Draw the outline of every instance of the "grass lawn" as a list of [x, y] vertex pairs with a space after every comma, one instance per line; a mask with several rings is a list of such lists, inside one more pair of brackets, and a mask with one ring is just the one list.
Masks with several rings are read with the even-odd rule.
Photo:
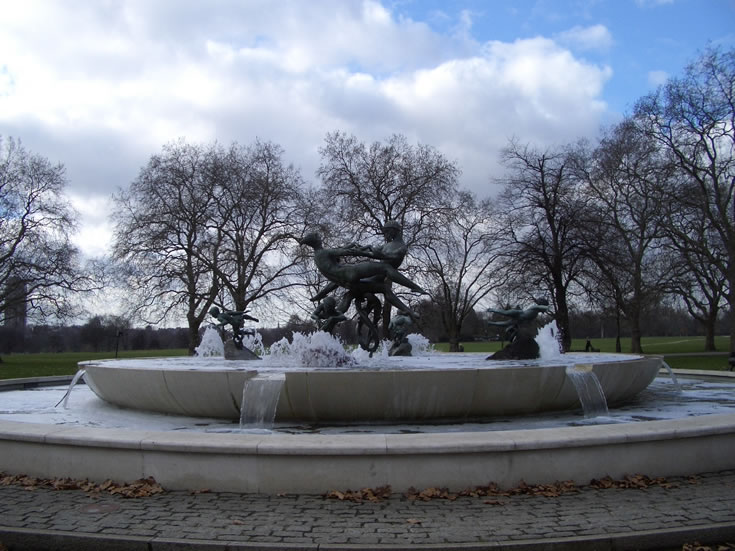
[[721, 355], [715, 356], [664, 356], [664, 361], [673, 369], [684, 369], [717, 370], [729, 370], [727, 356]]
[[[60, 375], [72, 375], [78, 370], [77, 363], [82, 361], [115, 357], [113, 352], [80, 352], [74, 353], [23, 354], [2, 355], [0, 366], [0, 379]], [[666, 362], [674, 369], [692, 369], [725, 370], [729, 368], [726, 355], [708, 355], [703, 352], [704, 344], [704, 337], [645, 337], [642, 341], [643, 351], [648, 354], [663, 354]], [[186, 349], [121, 351], [118, 357], [186, 356]], [[500, 349], [503, 343], [495, 341], [463, 342], [464, 352], [491, 353]], [[604, 339], [591, 339], [593, 347], [603, 352], [615, 352], [615, 338]], [[717, 351], [726, 352], [729, 348], [729, 337], [722, 336], [716, 338]], [[586, 339], [575, 339], [572, 343], [572, 350], [584, 350]], [[623, 352], [630, 352], [630, 339], [623, 339], [621, 343]], [[440, 351], [448, 351], [448, 343], [436, 343], [435, 348]], [[694, 354], [686, 356], [671, 356], [671, 354]]]
[[[78, 369], [77, 362], [91, 360], [113, 358], [114, 352], [75, 352], [71, 353], [10, 354], [2, 356], [0, 366], [0, 379], [63, 375], [73, 375]], [[170, 356], [183, 356], [188, 352], [184, 349], [170, 349], [163, 350], [121, 351], [118, 356], [124, 358], [137, 357]]]

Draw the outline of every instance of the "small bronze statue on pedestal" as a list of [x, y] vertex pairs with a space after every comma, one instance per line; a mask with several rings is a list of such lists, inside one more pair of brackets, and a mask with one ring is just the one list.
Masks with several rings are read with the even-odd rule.
[[489, 325], [505, 327], [505, 338], [511, 342], [508, 346], [486, 358], [494, 360], [519, 359], [535, 359], [539, 357], [539, 347], [535, 340], [536, 328], [533, 322], [539, 314], [548, 311], [549, 307], [548, 299], [536, 298], [534, 304], [524, 310], [519, 308], [504, 310], [488, 309], [488, 312], [499, 314], [510, 318], [503, 321], [487, 321]]
[[[246, 320], [258, 322], [257, 318], [247, 315], [246, 311], [236, 311], [228, 310], [222, 311], [216, 306], [209, 309], [209, 314], [217, 320], [216, 326], [220, 332], [224, 343], [225, 359], [234, 360], [251, 360], [260, 359], [254, 352], [243, 346], [243, 339], [245, 335], [252, 335], [255, 333], [253, 329], [246, 330], [242, 328]], [[231, 326], [232, 336], [230, 339], [226, 338], [224, 327], [227, 325]]]

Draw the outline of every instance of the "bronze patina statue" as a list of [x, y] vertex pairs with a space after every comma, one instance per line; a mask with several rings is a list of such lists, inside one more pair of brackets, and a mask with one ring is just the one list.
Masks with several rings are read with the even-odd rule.
[[331, 334], [337, 324], [347, 319], [345, 315], [336, 309], [336, 302], [335, 298], [331, 296], [326, 296], [319, 304], [311, 315], [311, 318], [317, 321], [317, 325], [318, 329]]
[[534, 359], [538, 357], [539, 349], [535, 339], [536, 330], [533, 322], [539, 314], [547, 312], [549, 308], [549, 302], [543, 298], [536, 298], [534, 304], [525, 309], [487, 309], [490, 312], [510, 318], [502, 321], [487, 321], [488, 325], [505, 327], [505, 338], [510, 342], [508, 346], [492, 355], [487, 359]]
[[[421, 294], [427, 294], [423, 289], [398, 271], [407, 251], [407, 247], [401, 238], [400, 225], [390, 220], [382, 229], [387, 242], [382, 247], [361, 246], [355, 243], [336, 248], [324, 248], [320, 234], [313, 232], [306, 235], [299, 242], [314, 249], [314, 260], [318, 270], [330, 283], [313, 297], [311, 301], [320, 301], [327, 298], [329, 294], [340, 288], [345, 289], [345, 293], [328, 318], [332, 320], [335, 316], [343, 316], [354, 302], [358, 315], [358, 332], [360, 336], [360, 345], [371, 353], [375, 351], [379, 344], [379, 334], [376, 327], [383, 307], [376, 295], [381, 295], [401, 313], [415, 320], [416, 315], [396, 296], [391, 287], [395, 283]], [[321, 319], [323, 314], [332, 307], [332, 302], [319, 306], [312, 316]], [[325, 322], [324, 326], [333, 329], [336, 323]], [[373, 260], [358, 260], [366, 257]], [[351, 261], [343, 261], [347, 257]]]
[[220, 332], [224, 333], [224, 326], [229, 325], [232, 331], [232, 336], [231, 340], [225, 338], [224, 334], [222, 335], [225, 346], [225, 359], [260, 359], [257, 355], [243, 346], [243, 339], [245, 335], [253, 335], [255, 330], [246, 330], [242, 328], [246, 320], [258, 322], [257, 318], [250, 316], [244, 311], [236, 311], [228, 310], [222, 311], [215, 306], [209, 309], [209, 314], [217, 320], [216, 326], [219, 328]]
[[411, 356], [412, 346], [409, 342], [407, 336], [413, 323], [410, 317], [403, 314], [398, 314], [392, 318], [389, 324], [389, 332], [393, 340], [389, 352], [391, 356]]

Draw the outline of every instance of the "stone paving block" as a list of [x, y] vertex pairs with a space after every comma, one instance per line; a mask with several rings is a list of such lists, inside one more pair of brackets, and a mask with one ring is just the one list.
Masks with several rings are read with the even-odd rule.
[[[0, 529], [20, 520], [23, 529], [74, 528], [76, 534], [98, 534], [112, 537], [112, 532], [122, 532], [121, 537], [198, 542], [229, 541], [266, 546], [291, 545], [314, 549], [319, 545], [340, 545], [355, 543], [369, 547], [390, 544], [394, 546], [492, 542], [553, 541], [568, 534], [578, 537], [621, 538], [620, 534], [641, 534], [662, 529], [672, 531], [686, 525], [700, 529], [718, 523], [730, 528], [735, 538], [735, 471], [704, 477], [695, 486], [679, 480], [680, 488], [639, 490], [601, 490], [583, 489], [578, 493], [552, 498], [533, 496], [504, 496], [502, 507], [483, 504], [483, 498], [463, 498], [453, 501], [410, 502], [399, 496], [377, 503], [336, 502], [313, 496], [288, 497], [217, 494], [189, 495], [185, 492], [173, 492], [139, 500], [126, 500], [112, 496], [92, 501], [82, 491], [54, 492], [45, 488], [29, 492], [16, 487], [0, 487]], [[80, 513], [80, 508], [91, 503], [119, 506], [120, 511], [103, 514]]]

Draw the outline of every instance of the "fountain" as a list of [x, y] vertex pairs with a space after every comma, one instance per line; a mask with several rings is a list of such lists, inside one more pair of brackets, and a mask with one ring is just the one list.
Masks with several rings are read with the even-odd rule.
[[311, 422], [390, 422], [471, 419], [511, 414], [518, 415], [573, 408], [588, 404], [588, 394], [579, 394], [580, 377], [588, 380], [587, 386], [600, 387], [602, 401], [612, 404], [625, 402], [647, 387], [661, 369], [661, 357], [578, 353], [537, 360], [487, 362], [478, 354], [439, 354], [427, 356], [373, 356], [360, 362], [343, 351], [341, 344], [325, 333], [316, 334], [312, 348], [295, 346], [294, 357], [277, 353], [272, 357], [267, 356], [255, 365], [248, 361], [225, 361], [220, 358], [127, 359], [81, 362], [87, 384], [100, 397], [110, 403], [130, 409], [215, 418], [240, 419], [243, 409], [255, 410], [259, 406], [243, 401], [243, 389], [277, 377], [280, 387], [275, 408], [275, 420], [303, 420]]
[[[381, 294], [409, 320], [415, 315], [391, 292], [388, 281], [422, 292], [386, 261], [358, 263], [346, 273], [338, 261], [341, 254], [379, 254], [376, 250], [352, 246], [341, 249], [322, 249], [320, 239], [312, 234], [301, 241], [315, 249], [320, 269], [331, 283], [314, 299], [324, 301], [328, 293], [342, 286], [347, 292], [340, 301], [328, 301], [316, 316], [332, 329], [350, 306], [354, 302], [362, 324], [361, 349], [350, 354], [326, 332], [294, 337], [293, 342], [272, 347], [259, 361], [208, 355], [194, 358], [129, 359], [81, 362], [85, 382], [103, 400], [131, 410], [230, 420], [258, 431], [231, 431], [227, 434], [141, 429], [109, 429], [0, 421], [0, 471], [79, 478], [129, 480], [152, 476], [166, 488], [276, 493], [319, 493], [327, 490], [391, 485], [395, 490], [428, 486], [458, 488], [495, 482], [503, 486], [574, 479], [579, 481], [641, 472], [655, 477], [734, 468], [735, 464], [735, 415], [725, 414], [656, 422], [592, 424], [571, 427], [491, 431], [463, 431], [460, 423], [578, 408], [581, 400], [588, 416], [602, 413], [602, 396], [611, 407], [633, 399], [651, 383], [662, 366], [662, 358], [653, 356], [580, 353], [560, 354], [550, 329], [542, 333], [541, 358], [487, 361], [479, 354], [419, 354], [415, 338], [402, 332], [398, 344], [411, 344], [410, 355], [389, 356], [390, 344], [381, 344], [375, 331], [376, 294]], [[365, 434], [286, 434], [262, 429], [273, 421], [295, 420], [313, 423], [452, 423], [453, 430], [408, 434], [373, 431]], [[577, 388], [598, 392], [587, 396]]]

